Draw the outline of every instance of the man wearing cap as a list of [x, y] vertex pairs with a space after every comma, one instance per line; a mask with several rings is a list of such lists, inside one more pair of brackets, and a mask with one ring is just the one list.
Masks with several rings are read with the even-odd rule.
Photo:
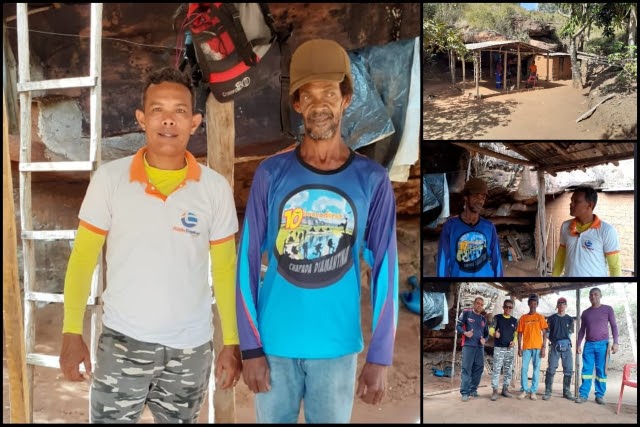
[[[588, 398], [594, 377], [593, 372], [595, 367], [595, 399], [596, 403], [604, 405], [605, 403], [603, 398], [606, 391], [607, 373], [607, 367], [609, 352], [609, 324], [613, 337], [613, 344], [610, 352], [614, 354], [618, 351], [618, 329], [613, 307], [600, 303], [601, 293], [600, 288], [592, 288], [589, 293], [589, 299], [592, 305], [581, 313], [581, 324], [577, 340], [577, 354], [582, 354], [583, 365], [582, 370], [582, 381], [576, 403], [584, 403]], [[584, 348], [581, 349], [582, 338], [586, 338]]]
[[444, 223], [439, 241], [436, 264], [436, 276], [441, 277], [503, 277], [503, 269], [498, 236], [494, 224], [480, 216], [488, 193], [488, 186], [481, 178], [471, 178], [466, 183], [463, 190], [464, 204], [464, 211], [458, 216], [451, 217]]
[[[545, 352], [547, 341], [547, 336], [546, 331], [548, 327], [546, 320], [541, 314], [537, 313], [537, 308], [539, 300], [537, 294], [531, 294], [528, 299], [529, 313], [520, 317], [517, 328], [518, 336], [518, 356], [522, 357], [521, 380], [521, 393], [517, 399], [523, 399], [529, 396], [531, 400], [537, 400], [536, 394], [539, 382], [539, 378], [541, 359], [545, 357]], [[533, 372], [531, 386], [528, 386], [528, 374], [530, 361], [533, 366]]]
[[489, 334], [494, 337], [493, 364], [493, 370], [491, 384], [493, 390], [491, 400], [495, 402], [498, 398], [499, 377], [502, 370], [503, 372], [503, 381], [502, 396], [512, 399], [513, 395], [508, 390], [512, 377], [514, 354], [514, 348], [517, 341], [517, 330], [518, 319], [513, 314], [514, 303], [513, 300], [508, 299], [503, 302], [503, 314], [498, 314], [493, 317], [491, 325], [489, 329]]
[[[368, 404], [380, 404], [385, 393], [387, 368], [392, 362], [398, 307], [398, 265], [396, 241], [396, 218], [394, 193], [386, 170], [375, 162], [351, 150], [342, 139], [340, 131], [341, 119], [354, 94], [348, 54], [337, 42], [319, 39], [302, 43], [292, 55], [290, 70], [290, 95], [294, 110], [302, 115], [305, 133], [300, 144], [263, 161], [256, 170], [246, 210], [238, 254], [237, 289], [238, 325], [245, 383], [255, 394], [256, 417], [258, 423], [295, 423], [303, 401], [305, 422], [310, 423], [346, 423], [350, 421], [354, 393]], [[360, 251], [371, 268], [372, 332], [365, 363], [356, 381], [357, 355], [364, 347], [361, 328], [360, 297], [361, 290]], [[267, 270], [261, 280], [261, 259], [267, 253]]]
[[574, 331], [574, 318], [567, 314], [566, 315], [567, 301], [564, 297], [560, 297], [557, 301], [557, 312], [547, 318], [548, 329], [547, 333], [549, 344], [549, 351], [548, 366], [545, 378], [545, 392], [542, 400], [548, 400], [551, 398], [552, 388], [555, 374], [558, 367], [558, 360], [562, 359], [563, 375], [563, 397], [573, 400], [574, 397], [570, 389], [571, 381], [573, 373], [573, 361], [571, 339], [571, 335]]
[[573, 218], [562, 223], [560, 230], [560, 244], [554, 262], [552, 275], [556, 277], [561, 276], [564, 271], [564, 277], [616, 277], [621, 276], [621, 268], [619, 255], [620, 245], [617, 233], [614, 227], [601, 219], [593, 213], [597, 202], [597, 192], [591, 186], [578, 186], [571, 195], [570, 214]]

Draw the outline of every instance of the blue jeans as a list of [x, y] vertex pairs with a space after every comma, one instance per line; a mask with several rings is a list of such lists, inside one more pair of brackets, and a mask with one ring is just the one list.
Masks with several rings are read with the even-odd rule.
[[461, 384], [460, 391], [461, 395], [466, 396], [472, 395], [476, 392], [480, 382], [484, 368], [484, 347], [480, 346], [462, 346], [462, 355]]
[[553, 344], [549, 344], [548, 363], [548, 374], [552, 379], [557, 370], [560, 361], [561, 359], [563, 371], [563, 376], [570, 377], [573, 375], [573, 357], [572, 348], [569, 346], [566, 347], [567, 349], [563, 351], [558, 351], [558, 346]]
[[[521, 391], [528, 393], [536, 393], [538, 388], [541, 361], [540, 354], [540, 349], [528, 349], [522, 351], [521, 385]], [[528, 367], [531, 360], [533, 364], [533, 372], [531, 388], [528, 388]]]
[[606, 391], [606, 355], [608, 344], [608, 340], [603, 340], [594, 342], [585, 342], [582, 353], [583, 366], [582, 369], [582, 382], [579, 391], [580, 397], [587, 399], [591, 389], [593, 377], [594, 366], [595, 364], [595, 396], [602, 398]]
[[297, 423], [301, 403], [304, 402], [304, 415], [306, 423], [349, 423], [353, 405], [357, 359], [356, 353], [340, 357], [327, 359], [294, 359], [266, 355], [270, 371], [270, 381], [271, 389], [267, 392], [256, 393], [255, 397], [256, 419], [257, 423]]

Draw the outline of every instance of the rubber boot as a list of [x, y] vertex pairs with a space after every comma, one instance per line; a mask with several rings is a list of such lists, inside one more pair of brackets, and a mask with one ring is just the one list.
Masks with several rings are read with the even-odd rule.
[[571, 391], [571, 376], [564, 376], [563, 379], [563, 397], [568, 399], [573, 400], [574, 398]]
[[492, 401], [496, 401], [498, 398], [498, 390], [497, 388], [493, 388], [493, 391], [490, 400]]
[[514, 395], [510, 394], [507, 386], [503, 386], [502, 393], [501, 392], [502, 396], [503, 396], [507, 398], [512, 398], [513, 396]]
[[543, 397], [541, 398], [544, 400], [549, 400], [551, 397], [553, 381], [554, 375], [553, 375], [548, 372], [547, 371], [545, 378], [545, 392]]

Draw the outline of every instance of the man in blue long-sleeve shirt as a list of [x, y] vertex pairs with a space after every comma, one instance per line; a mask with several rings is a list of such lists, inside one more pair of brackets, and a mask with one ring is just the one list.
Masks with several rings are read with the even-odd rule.
[[463, 190], [464, 202], [464, 210], [460, 215], [449, 218], [443, 225], [439, 241], [436, 264], [436, 277], [503, 277], [503, 268], [500, 250], [499, 239], [495, 225], [490, 221], [480, 216], [486, 199], [488, 195], [488, 187], [485, 181], [480, 178], [471, 178], [466, 183]]
[[470, 396], [477, 397], [477, 389], [479, 385], [484, 368], [484, 345], [489, 333], [487, 322], [483, 314], [484, 300], [480, 297], [476, 297], [473, 305], [473, 309], [465, 309], [460, 316], [457, 322], [456, 328], [458, 333], [462, 334], [462, 359], [461, 382], [460, 390], [463, 402], [467, 402]]

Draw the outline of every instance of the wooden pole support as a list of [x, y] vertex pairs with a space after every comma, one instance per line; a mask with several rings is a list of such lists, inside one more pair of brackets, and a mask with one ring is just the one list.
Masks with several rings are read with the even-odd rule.
[[3, 320], [6, 356], [9, 374], [10, 400], [10, 423], [32, 423], [32, 418], [27, 373], [26, 358], [24, 342], [24, 335], [22, 299], [18, 274], [17, 249], [15, 215], [9, 146], [7, 110], [5, 94], [3, 89], [3, 232]]
[[[206, 104], [207, 161], [207, 165], [225, 177], [233, 190], [234, 182], [235, 133], [234, 120], [234, 101], [222, 103], [218, 102], [213, 95], [209, 94]], [[236, 414], [235, 407], [235, 388], [225, 390], [216, 389], [214, 395], [215, 423], [235, 423]], [[220, 353], [223, 347], [222, 332], [218, 307], [215, 303], [214, 318], [214, 349], [216, 356]]]

